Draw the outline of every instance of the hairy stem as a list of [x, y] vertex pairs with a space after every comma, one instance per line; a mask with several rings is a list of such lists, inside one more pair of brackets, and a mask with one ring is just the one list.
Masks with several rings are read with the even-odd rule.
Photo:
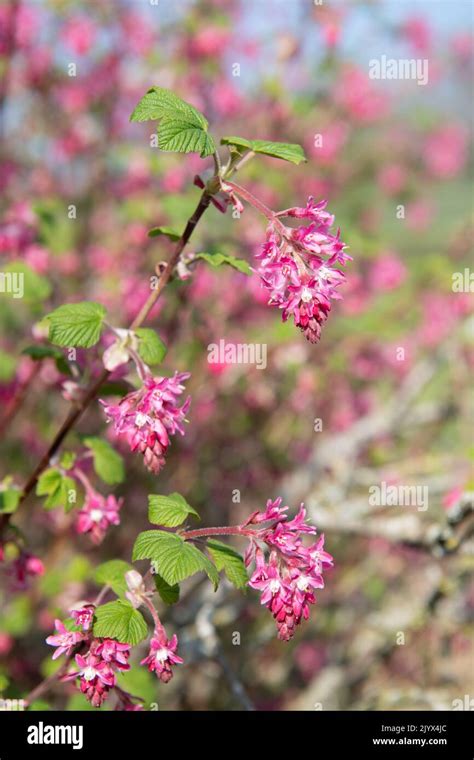
[[150, 599], [144, 597], [143, 600], [144, 603], [148, 609], [153, 619], [155, 632], [159, 633], [163, 635], [165, 632], [157, 611]]
[[203, 537], [223, 535], [237, 535], [246, 536], [246, 537], [255, 535], [254, 531], [238, 526], [226, 526], [224, 527], [204, 528], [187, 531], [180, 533], [181, 538], [185, 540], [189, 540]]

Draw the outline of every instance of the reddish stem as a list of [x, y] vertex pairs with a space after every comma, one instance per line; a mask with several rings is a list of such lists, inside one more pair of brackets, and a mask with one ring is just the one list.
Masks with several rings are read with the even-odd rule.
[[269, 221], [276, 222], [280, 225], [282, 224], [276, 219], [275, 213], [268, 207], [255, 197], [251, 192], [237, 184], [224, 179], [224, 184], [230, 187], [236, 194], [240, 196], [255, 208], [269, 220]]
[[165, 631], [160, 619], [157, 611], [150, 599], [144, 597], [143, 600], [144, 604], [146, 605], [152, 616], [154, 623], [155, 632], [165, 635]]
[[197, 529], [183, 532], [179, 535], [185, 540], [189, 540], [202, 537], [222, 535], [230, 535], [253, 536], [254, 534], [253, 530], [246, 529], [240, 526], [224, 526], [226, 527], [205, 528]]

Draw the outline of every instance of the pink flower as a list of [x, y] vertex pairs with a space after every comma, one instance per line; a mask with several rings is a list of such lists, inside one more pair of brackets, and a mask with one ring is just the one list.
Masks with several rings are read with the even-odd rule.
[[141, 664], [147, 664], [149, 671], [155, 672], [157, 676], [162, 682], [166, 683], [170, 681], [173, 675], [172, 668], [173, 664], [182, 664], [183, 660], [176, 653], [178, 642], [177, 636], [173, 635], [171, 640], [167, 640], [164, 630], [156, 631], [150, 642], [150, 651], [147, 657], [141, 661]]
[[108, 421], [113, 421], [115, 433], [126, 437], [132, 451], [138, 450], [143, 454], [145, 466], [154, 473], [158, 473], [165, 463], [165, 455], [170, 442], [170, 436], [178, 432], [184, 436], [183, 422], [190, 405], [189, 396], [180, 408], [177, 404], [177, 400], [184, 390], [183, 382], [190, 377], [189, 373], [175, 373], [173, 378], [146, 376], [142, 388], [127, 395], [115, 406], [102, 401]]
[[130, 655], [130, 645], [127, 643], [121, 643], [113, 639], [104, 639], [99, 642], [95, 649], [95, 653], [112, 666], [120, 671], [126, 671], [130, 669], [130, 665], [128, 663], [128, 659]]
[[311, 534], [316, 534], [316, 527], [312, 525], [306, 523], [306, 510], [303, 503], [302, 503], [298, 512], [296, 516], [289, 522], [285, 523], [285, 530], [298, 533], [300, 535], [304, 533]]
[[68, 631], [61, 620], [57, 619], [55, 621], [55, 628], [58, 633], [57, 633], [46, 638], [46, 643], [57, 648], [51, 658], [54, 660], [63, 654], [69, 655], [72, 651], [76, 644], [82, 641], [86, 638], [83, 633], [76, 631]]
[[[291, 316], [310, 342], [315, 343], [320, 339], [322, 325], [326, 320], [331, 308], [331, 300], [340, 298], [337, 288], [346, 280], [344, 274], [333, 265], [337, 264], [344, 265], [350, 257], [344, 252], [346, 246], [340, 239], [340, 231], [334, 235], [329, 231], [334, 222], [334, 216], [325, 210], [326, 200], [316, 204], [311, 196], [304, 208], [295, 207], [279, 212], [269, 224], [266, 241], [256, 256], [260, 263], [257, 270], [264, 286], [270, 293], [268, 304], [280, 308], [284, 322]], [[295, 228], [286, 226], [279, 220], [284, 216], [299, 219], [309, 219], [311, 224]]]
[[276, 554], [271, 556], [269, 565], [258, 566], [254, 573], [251, 577], [248, 585], [262, 592], [261, 599], [261, 604], [268, 606], [272, 613], [277, 614], [283, 606], [289, 595], [289, 586], [283, 579], [280, 574], [276, 558]]
[[91, 604], [86, 604], [79, 608], [71, 610], [71, 617], [73, 618], [76, 625], [81, 627], [83, 631], [88, 631], [91, 627], [94, 615], [95, 609], [95, 605]]
[[315, 566], [315, 567], [319, 567], [321, 571], [325, 567], [333, 566], [334, 562], [333, 557], [328, 553], [324, 549], [324, 543], [325, 539], [324, 534], [321, 534], [318, 541], [310, 547], [308, 551]]
[[108, 695], [110, 688], [114, 687], [116, 683], [116, 677], [111, 665], [100, 657], [95, 650], [93, 645], [88, 653], [84, 656], [77, 654], [75, 658], [76, 665], [79, 669], [68, 674], [61, 680], [71, 680], [80, 677], [80, 690], [91, 703], [95, 707], [100, 707]]
[[280, 507], [283, 498], [279, 497], [275, 501], [269, 500], [267, 501], [266, 508], [263, 512], [256, 512], [251, 522], [256, 523], [265, 522], [271, 520], [286, 520], [288, 516], [284, 513], [288, 510], [288, 506]]
[[[306, 522], [306, 512], [302, 504], [298, 513], [291, 521], [287, 520], [286, 507], [280, 508], [281, 498], [274, 502], [269, 501], [264, 512], [254, 513], [244, 525], [258, 525], [274, 520], [274, 524], [266, 527], [262, 526], [251, 535], [245, 560], [247, 566], [255, 560], [255, 569], [249, 581], [251, 587], [261, 592], [261, 603], [269, 609], [277, 624], [279, 639], [289, 640], [294, 634], [297, 625], [309, 616], [310, 605], [316, 602], [314, 590], [324, 588], [323, 569], [333, 564], [333, 558], [324, 549], [324, 535], [307, 547], [303, 542], [304, 535], [314, 535], [317, 529]], [[269, 550], [269, 558], [267, 562], [262, 544]]]
[[[127, 671], [130, 667], [128, 663], [130, 652], [130, 645], [126, 643], [121, 643], [113, 639], [94, 639], [87, 654], [76, 654], [75, 661], [78, 668], [64, 676], [62, 680], [66, 681], [80, 679], [80, 689], [94, 707], [100, 707], [108, 695], [110, 689], [116, 686], [116, 671]], [[82, 640], [88, 640], [84, 634], [78, 634]]]
[[120, 524], [119, 511], [123, 503], [122, 499], [117, 500], [112, 494], [105, 497], [91, 488], [89, 488], [82, 508], [78, 514], [76, 524], [76, 529], [78, 533], [90, 533], [92, 541], [97, 545], [102, 541], [109, 526]]

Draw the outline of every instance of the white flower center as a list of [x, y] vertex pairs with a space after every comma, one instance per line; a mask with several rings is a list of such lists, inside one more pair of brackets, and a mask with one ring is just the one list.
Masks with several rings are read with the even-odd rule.
[[308, 589], [309, 583], [309, 577], [304, 575], [302, 575], [298, 578], [297, 582], [297, 586], [300, 591], [305, 591]]
[[103, 515], [102, 511], [98, 509], [92, 509], [90, 513], [91, 520], [94, 522], [98, 523], [102, 519]]
[[91, 666], [87, 666], [84, 670], [82, 674], [84, 679], [87, 681], [91, 681], [96, 677], [97, 673], [97, 671]]
[[144, 426], [147, 422], [147, 415], [143, 413], [139, 412], [138, 412], [135, 417], [135, 425], [140, 428]]
[[280, 590], [281, 585], [279, 580], [277, 579], [272, 579], [269, 584], [270, 589], [272, 594], [277, 594]]
[[160, 662], [163, 663], [168, 659], [169, 655], [168, 649], [164, 648], [158, 649], [155, 655], [155, 659]]
[[303, 287], [303, 288], [301, 292], [301, 300], [304, 302], [310, 302], [313, 298], [311, 291], [308, 287]]

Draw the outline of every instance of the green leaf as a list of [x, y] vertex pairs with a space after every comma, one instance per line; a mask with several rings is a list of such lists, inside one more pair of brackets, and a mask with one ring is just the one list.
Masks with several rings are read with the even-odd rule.
[[204, 252], [196, 254], [195, 258], [204, 260], [213, 267], [216, 268], [224, 264], [227, 264], [240, 272], [248, 275], [252, 274], [251, 266], [243, 259], [240, 259], [226, 254], [218, 253], [213, 254]]
[[148, 233], [148, 237], [152, 238], [160, 236], [165, 236], [174, 242], [179, 241], [181, 237], [180, 233], [167, 226], [158, 226], [150, 229]]
[[245, 588], [248, 582], [248, 577], [243, 559], [239, 553], [224, 543], [213, 539], [207, 541], [207, 547], [214, 561], [218, 571], [223, 570], [228, 579], [236, 588], [240, 589]]
[[86, 437], [83, 441], [84, 445], [92, 451], [94, 468], [97, 475], [107, 484], [112, 485], [123, 482], [125, 475], [123, 458], [108, 442], [98, 437]]
[[158, 120], [166, 116], [173, 116], [191, 119], [204, 129], [208, 127], [208, 123], [203, 114], [188, 103], [184, 101], [171, 91], [167, 89], [159, 87], [151, 87], [139, 102], [135, 108], [130, 118], [131, 122], [141, 122], [151, 120]]
[[307, 161], [303, 148], [297, 144], [293, 144], [260, 140], [254, 140], [252, 143], [252, 148], [254, 152], [267, 155], [284, 160], [298, 165], [303, 162]]
[[21, 494], [21, 490], [14, 488], [5, 488], [5, 490], [0, 490], [0, 514], [11, 514], [15, 512], [18, 506]]
[[44, 503], [44, 508], [49, 510], [61, 506], [68, 512], [76, 505], [75, 501], [69, 502], [69, 493], [72, 489], [75, 493], [77, 489], [76, 483], [71, 477], [64, 475], [56, 468], [49, 468], [40, 475], [36, 488], [36, 494], [39, 496], [48, 496]]
[[216, 589], [219, 579], [216, 568], [208, 558], [193, 545], [187, 542], [179, 535], [158, 530], [143, 531], [137, 538], [133, 550], [133, 561], [141, 559], [149, 559], [153, 561], [156, 572], [161, 575], [169, 585], [173, 586], [188, 577], [200, 571], [206, 572]]
[[180, 592], [180, 588], [178, 584], [172, 586], [167, 583], [161, 575], [154, 573], [154, 579], [156, 588], [163, 602], [169, 605], [172, 605], [179, 601]]
[[128, 563], [122, 560], [110, 560], [100, 565], [96, 568], [93, 576], [95, 581], [99, 585], [109, 585], [117, 595], [123, 595], [127, 590], [127, 586], [125, 578], [126, 573], [133, 569]]
[[249, 140], [245, 138], [231, 136], [221, 138], [221, 144], [228, 145], [236, 147], [240, 151], [245, 151], [249, 150], [256, 153], [268, 155], [277, 158], [288, 161], [297, 165], [307, 160], [303, 149], [300, 145], [287, 143], [261, 140]]
[[221, 139], [221, 144], [237, 148], [239, 152], [244, 152], [248, 150], [253, 150], [252, 145], [253, 141], [245, 138], [234, 136], [226, 136]]
[[71, 370], [62, 352], [57, 348], [51, 346], [37, 345], [32, 345], [25, 348], [21, 353], [31, 357], [35, 361], [40, 361], [46, 358], [51, 358], [55, 361], [57, 369], [63, 374], [71, 375]]
[[134, 646], [144, 639], [147, 635], [148, 631], [146, 622], [141, 613], [132, 606], [128, 601], [122, 600], [117, 600], [98, 607], [95, 613], [96, 621], [93, 628], [93, 632], [95, 636], [115, 639], [122, 643], [128, 643]]
[[172, 493], [168, 495], [148, 495], [149, 509], [148, 515], [150, 523], [161, 525], [167, 527], [176, 527], [182, 524], [190, 513], [199, 519], [199, 515], [186, 501], [179, 493]]
[[163, 118], [160, 123], [158, 135], [158, 144], [161, 150], [168, 152], [192, 153], [199, 153], [202, 159], [214, 153], [216, 148], [212, 138], [206, 131], [192, 123], [184, 119], [174, 119]]
[[149, 328], [139, 328], [135, 330], [135, 332], [139, 339], [138, 352], [145, 363], [149, 365], [155, 365], [161, 363], [167, 353], [167, 349], [165, 345], [161, 340], [153, 329]]
[[97, 343], [101, 334], [106, 311], [102, 305], [95, 302], [85, 302], [62, 305], [46, 316], [50, 324], [49, 338], [51, 342], [57, 345], [89, 348]]
[[213, 139], [208, 133], [208, 123], [203, 114], [169, 90], [153, 86], [139, 102], [131, 115], [130, 120], [136, 122], [155, 120], [160, 122], [158, 133], [158, 143], [161, 150], [187, 153], [196, 151], [203, 158], [212, 154], [216, 149]]
[[68, 451], [64, 451], [61, 456], [59, 464], [62, 469], [66, 470], [70, 470], [73, 466], [76, 459], [76, 453]]

